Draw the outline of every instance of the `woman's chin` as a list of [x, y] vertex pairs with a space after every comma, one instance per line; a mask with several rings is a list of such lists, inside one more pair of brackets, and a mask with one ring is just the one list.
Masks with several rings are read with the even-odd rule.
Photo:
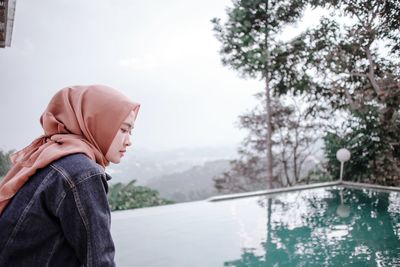
[[119, 164], [121, 161], [121, 157], [116, 157], [108, 159], [111, 163], [115, 164]]

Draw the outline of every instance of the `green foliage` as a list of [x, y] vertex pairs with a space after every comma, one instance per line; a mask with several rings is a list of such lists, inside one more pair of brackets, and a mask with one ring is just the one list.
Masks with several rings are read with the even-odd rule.
[[300, 40], [285, 42], [278, 41], [277, 35], [281, 32], [283, 27], [299, 20], [306, 6], [307, 1], [298, 1], [244, 0], [233, 1], [233, 8], [227, 9], [228, 20], [223, 24], [219, 18], [212, 19], [214, 30], [216, 37], [221, 43], [222, 47], [220, 51], [222, 58], [222, 63], [236, 70], [244, 77], [254, 77], [264, 78], [268, 75], [268, 81], [272, 90], [276, 94], [285, 94], [292, 91], [299, 92], [306, 90], [313, 85], [311, 77], [306, 72], [307, 67], [304, 63], [303, 54], [305, 43]]
[[[319, 124], [314, 120], [308, 119], [306, 114], [297, 106], [294, 98], [290, 98], [292, 103], [284, 103], [276, 99], [272, 102], [273, 116], [272, 127], [273, 125], [273, 149], [275, 157], [274, 164], [274, 170], [275, 174], [273, 182], [274, 187], [290, 186], [290, 185], [313, 182], [320, 182], [320, 179], [328, 179], [329, 174], [323, 173], [317, 168], [312, 174], [303, 171], [306, 158], [315, 152], [314, 144], [320, 135], [318, 132]], [[231, 169], [214, 178], [215, 186], [219, 192], [227, 193], [251, 191], [266, 188], [265, 174], [266, 164], [265, 149], [266, 151], [266, 112], [264, 102], [263, 94], [256, 95], [261, 101], [261, 105], [257, 106], [249, 112], [240, 116], [239, 127], [247, 130], [248, 134], [242, 143], [238, 151], [240, 156], [239, 159], [231, 161]]]
[[10, 158], [10, 155], [15, 151], [9, 151], [7, 152], [0, 150], [0, 179], [5, 176], [11, 167], [12, 165]]
[[[351, 17], [357, 21], [353, 28], [355, 31], [352, 37], [361, 41], [367, 41], [376, 39], [377, 40], [386, 39], [388, 47], [393, 56], [399, 56], [400, 54], [399, 34], [400, 24], [400, 1], [360, 0], [312, 0], [311, 2], [313, 6], [319, 6], [327, 8], [339, 15]], [[362, 24], [369, 24], [369, 29], [362, 26]]]
[[[337, 111], [348, 114], [348, 122], [340, 127], [335, 121], [324, 138], [329, 166], [330, 175], [337, 178], [340, 165], [335, 156], [338, 149], [344, 147], [350, 149], [353, 158], [346, 165], [345, 178], [360, 181], [366, 181], [389, 185], [400, 185], [400, 44], [400, 1], [338, 0], [280, 1], [258, 0], [233, 0], [233, 8], [227, 9], [228, 19], [223, 25], [220, 19], [213, 19], [214, 31], [222, 45], [221, 54], [223, 63], [238, 71], [243, 77], [255, 77], [266, 78], [266, 96], [270, 87], [275, 96], [306, 94], [309, 106], [308, 114], [322, 118], [320, 113], [329, 112], [331, 117]], [[269, 139], [259, 134], [265, 130], [262, 120], [267, 124], [267, 129], [278, 128], [272, 124], [273, 120], [263, 119], [264, 114], [253, 113], [247, 116], [245, 127], [251, 131], [248, 138], [254, 146], [240, 148], [241, 159], [234, 161], [232, 171], [252, 176], [265, 175], [263, 171], [265, 158], [263, 154]], [[299, 21], [306, 6], [325, 8], [331, 13], [321, 18], [317, 26], [305, 30], [288, 42], [279, 41], [278, 35], [286, 25]], [[231, 177], [227, 174], [224, 178], [227, 182]], [[297, 127], [292, 127], [291, 131], [295, 132]], [[291, 115], [282, 113], [281, 117]], [[326, 117], [327, 122], [333, 118]]]
[[[235, 184], [235, 189], [229, 186], [231, 191], [244, 191], [259, 186], [271, 188], [274, 180], [273, 169], [276, 164], [273, 155], [272, 146], [274, 142], [272, 138], [274, 128], [280, 128], [272, 124], [279, 113], [275, 109], [272, 95], [277, 96], [288, 94], [299, 94], [315, 86], [310, 75], [308, 74], [303, 53], [305, 43], [300, 40], [285, 42], [279, 41], [278, 35], [285, 26], [297, 22], [301, 17], [307, 5], [307, 1], [303, 0], [292, 1], [288, 0], [233, 0], [233, 7], [226, 10], [228, 18], [223, 24], [219, 18], [213, 18], [214, 32], [222, 47], [220, 51], [223, 64], [239, 72], [241, 76], [245, 77], [265, 79], [265, 100], [264, 105], [266, 109], [260, 114], [251, 114], [241, 119], [248, 119], [248, 123], [244, 122], [245, 127], [256, 127], [255, 136], [250, 135], [255, 132], [250, 128], [249, 139], [244, 141], [244, 147], [239, 149], [240, 159], [232, 162], [234, 177], [228, 173], [216, 180], [218, 190], [222, 189], [222, 184]], [[252, 181], [253, 185], [244, 185], [248, 179]], [[266, 156], [262, 153], [261, 146], [265, 146]], [[287, 147], [288, 143], [282, 145]], [[251, 148], [255, 145], [256, 149]]]
[[118, 210], [122, 210], [140, 208], [162, 205], [170, 204], [174, 203], [172, 201], [166, 200], [159, 197], [159, 193], [155, 190], [142, 186], [135, 185], [135, 179], [127, 184], [118, 183], [110, 186], [108, 196], [109, 204], [112, 211]]
[[[400, 50], [400, 33], [399, 29], [400, 1], [377, 1], [357, 0], [351, 1], [329, 0], [327, 1], [314, 1], [318, 5], [329, 8], [332, 12], [331, 16], [322, 18], [319, 26], [309, 30], [300, 37], [307, 45], [308, 52], [308, 66], [319, 76], [315, 80], [320, 84], [319, 91], [313, 92], [317, 101], [322, 98], [326, 99], [333, 109], [346, 111], [348, 115], [348, 122], [343, 125], [329, 131], [325, 137], [326, 153], [330, 164], [329, 168], [333, 176], [338, 177], [339, 165], [335, 157], [336, 150], [344, 146], [352, 152], [352, 159], [346, 164], [344, 177], [351, 180], [371, 182], [389, 185], [400, 185], [400, 179], [400, 126], [400, 67], [398, 57]], [[338, 23], [338, 17], [353, 18], [345, 23]]]
[[[306, 31], [297, 38], [306, 43], [307, 65], [319, 76], [316, 80], [319, 84], [320, 91], [315, 93], [317, 98], [321, 96], [329, 100], [333, 108], [344, 108], [359, 109], [373, 101], [387, 102], [385, 98], [393, 89], [398, 88], [399, 64], [397, 53], [400, 53], [399, 45], [400, 41], [400, 35], [398, 18], [400, 14], [400, 1], [377, 1], [363, 0], [345, 1], [329, 0], [327, 1], [316, 1], [318, 5], [330, 8], [331, 15], [322, 18], [318, 26]], [[397, 14], [397, 20], [393, 19], [394, 14]]]
[[353, 113], [349, 120], [345, 125], [346, 131], [340, 135], [338, 131], [328, 132], [324, 139], [326, 148], [325, 151], [329, 164], [328, 168], [331, 174], [335, 177], [339, 177], [340, 167], [336, 158], [336, 151], [344, 146], [351, 151], [351, 160], [345, 163], [344, 174], [344, 179], [365, 182], [373, 182], [386, 185], [399, 185], [400, 173], [399, 169], [400, 159], [398, 147], [393, 146], [393, 139], [390, 133], [391, 129], [387, 129], [382, 123], [379, 117], [379, 112], [378, 108], [369, 106], [367, 111]]

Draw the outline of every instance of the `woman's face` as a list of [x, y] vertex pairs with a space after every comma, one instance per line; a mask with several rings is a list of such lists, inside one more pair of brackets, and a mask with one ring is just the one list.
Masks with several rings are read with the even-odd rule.
[[125, 119], [121, 125], [108, 150], [105, 157], [109, 161], [115, 164], [120, 163], [121, 158], [124, 154], [126, 152], [126, 148], [131, 145], [130, 137], [131, 133], [131, 131], [134, 126], [135, 114], [132, 110], [130, 113]]

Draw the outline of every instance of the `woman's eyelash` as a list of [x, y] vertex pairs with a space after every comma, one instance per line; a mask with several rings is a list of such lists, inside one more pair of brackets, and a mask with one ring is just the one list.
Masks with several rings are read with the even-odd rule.
[[124, 133], [129, 132], [131, 135], [131, 130], [128, 130], [121, 128], [121, 131]]

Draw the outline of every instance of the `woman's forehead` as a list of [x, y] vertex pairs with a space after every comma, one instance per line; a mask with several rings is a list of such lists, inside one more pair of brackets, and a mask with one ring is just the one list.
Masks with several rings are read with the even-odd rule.
[[130, 127], [133, 127], [134, 122], [135, 118], [135, 114], [133, 110], [128, 114], [128, 115], [123, 122], [123, 124], [125, 124]]

